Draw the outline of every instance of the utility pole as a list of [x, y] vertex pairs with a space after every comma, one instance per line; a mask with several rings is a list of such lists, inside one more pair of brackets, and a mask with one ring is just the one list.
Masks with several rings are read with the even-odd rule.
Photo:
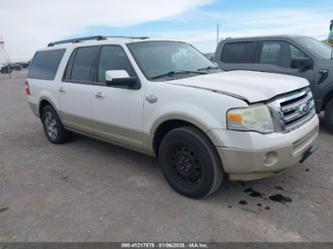
[[11, 78], [11, 72], [9, 64], [10, 64], [10, 59], [9, 55], [5, 49], [5, 43], [1, 35], [0, 37], [0, 62], [3, 63], [5, 64], [3, 65], [7, 65], [7, 67], [9, 78]]
[[219, 44], [220, 38], [220, 26], [217, 22], [216, 26], [217, 30], [216, 29], [217, 33], [217, 46]]

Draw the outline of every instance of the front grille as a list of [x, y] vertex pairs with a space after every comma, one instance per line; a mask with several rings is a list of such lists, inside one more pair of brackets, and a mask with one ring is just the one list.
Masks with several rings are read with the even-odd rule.
[[271, 108], [274, 111], [273, 116], [279, 119], [282, 130], [287, 132], [295, 129], [301, 126], [305, 123], [309, 121], [315, 114], [315, 105], [311, 91], [308, 87], [300, 90], [284, 95], [278, 98], [270, 104]]

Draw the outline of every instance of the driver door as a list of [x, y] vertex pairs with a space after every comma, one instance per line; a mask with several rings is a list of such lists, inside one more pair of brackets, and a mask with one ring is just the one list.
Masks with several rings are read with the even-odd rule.
[[140, 86], [140, 82], [138, 81], [136, 86], [130, 88], [126, 87], [107, 85], [105, 83], [105, 72], [109, 70], [125, 70], [130, 76], [137, 77], [135, 72], [123, 48], [118, 45], [107, 45], [102, 46], [97, 65], [97, 84], [95, 88], [92, 102], [94, 122], [94, 131], [96, 135], [104, 138], [118, 144], [133, 148], [141, 148], [142, 144], [142, 138], [143, 122], [142, 115], [143, 109], [144, 89]]
[[[315, 80], [315, 65], [313, 59], [303, 51], [287, 41], [264, 41], [259, 44], [258, 62], [257, 67], [258, 71], [285, 74], [292, 75], [304, 78], [308, 80], [312, 86], [314, 86]], [[313, 66], [303, 71], [298, 68], [293, 68], [292, 63], [294, 59], [310, 59]]]

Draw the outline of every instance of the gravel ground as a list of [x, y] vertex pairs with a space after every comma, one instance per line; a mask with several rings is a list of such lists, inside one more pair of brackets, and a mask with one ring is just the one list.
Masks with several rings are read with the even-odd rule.
[[[78, 135], [69, 143], [60, 146], [50, 144], [43, 133], [41, 123], [34, 117], [27, 104], [24, 93], [24, 79], [26, 72], [14, 73], [12, 79], [0, 74], [0, 241], [205, 241], [209, 242], [224, 241], [272, 241], [276, 242], [295, 241], [333, 241], [333, 137], [325, 128], [322, 122], [319, 140], [320, 150], [305, 162], [290, 169], [283, 174], [267, 179], [249, 182], [226, 182], [217, 193], [205, 200], [192, 200], [179, 195], [170, 188], [163, 177], [155, 159], [102, 142]], [[278, 194], [280, 198], [271, 197]]]

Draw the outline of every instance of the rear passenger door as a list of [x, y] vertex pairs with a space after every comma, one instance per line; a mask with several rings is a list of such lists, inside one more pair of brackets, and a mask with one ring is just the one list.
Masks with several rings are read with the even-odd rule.
[[[302, 77], [307, 79], [311, 83], [315, 82], [314, 60], [307, 54], [304, 51], [287, 41], [281, 41], [264, 41], [260, 42], [257, 69], [259, 71], [277, 73], [292, 75]], [[303, 71], [293, 66], [293, 61], [298, 59], [308, 59], [312, 62], [313, 66], [308, 69]]]
[[229, 42], [225, 42], [222, 47], [218, 48], [219, 52], [220, 58], [214, 58], [219, 65], [219, 67], [226, 71], [235, 70], [255, 70], [255, 64], [257, 52], [257, 41], [231, 41]]
[[72, 53], [67, 65], [65, 73], [59, 89], [58, 88], [60, 99], [60, 117], [65, 126], [85, 133], [93, 133], [93, 127], [92, 98], [96, 87], [93, 78], [99, 47], [97, 46], [90, 46], [88, 47], [84, 47], [76, 48]]

